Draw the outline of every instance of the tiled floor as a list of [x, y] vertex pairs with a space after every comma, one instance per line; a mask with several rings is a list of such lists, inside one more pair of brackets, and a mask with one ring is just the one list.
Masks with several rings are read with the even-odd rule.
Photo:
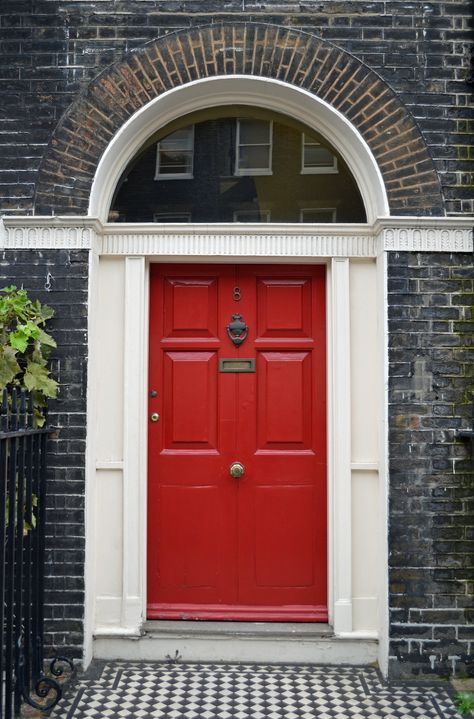
[[444, 685], [419, 686], [387, 686], [374, 668], [309, 666], [305, 665], [224, 665], [173, 663], [163, 664], [113, 662], [105, 665], [97, 676], [81, 679], [51, 714], [52, 719], [210, 719], [460, 719]]

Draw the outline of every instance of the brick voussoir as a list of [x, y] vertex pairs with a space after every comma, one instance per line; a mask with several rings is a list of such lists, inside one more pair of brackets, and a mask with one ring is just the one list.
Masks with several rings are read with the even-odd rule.
[[[73, 105], [56, 131], [54, 139], [65, 139], [68, 134], [72, 157], [55, 154], [55, 160], [61, 164], [57, 175], [65, 178], [80, 168], [90, 170], [90, 178], [110, 138], [131, 115], [165, 90], [179, 86], [201, 77], [248, 72], [254, 75], [285, 80], [296, 79], [298, 84], [314, 92], [344, 114], [362, 134], [375, 154], [391, 153], [387, 185], [390, 203], [399, 207], [398, 192], [404, 188], [417, 191], [431, 187], [430, 198], [440, 192], [435, 169], [422, 137], [412, 117], [381, 78], [352, 55], [324, 40], [293, 29], [260, 23], [223, 23], [169, 34], [134, 51], [102, 73], [88, 88], [85, 97]], [[402, 148], [399, 153], [392, 152], [403, 136], [406, 141], [416, 140], [416, 164]], [[42, 170], [49, 167], [53, 143], [51, 143], [40, 168], [40, 183], [46, 176]], [[402, 180], [399, 185], [391, 179], [398, 172], [411, 179], [408, 184]], [[403, 203], [409, 209], [411, 203], [408, 194]], [[443, 205], [440, 193], [434, 207]], [[103, 117], [107, 118], [102, 130], [100, 126]], [[45, 194], [39, 186], [37, 196]], [[83, 165], [80, 161], [81, 153], [85, 155]], [[428, 215], [436, 208], [426, 208]], [[411, 207], [420, 208], [416, 201]]]

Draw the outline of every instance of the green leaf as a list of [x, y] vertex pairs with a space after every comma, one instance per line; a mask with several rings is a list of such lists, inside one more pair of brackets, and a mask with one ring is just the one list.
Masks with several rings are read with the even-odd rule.
[[41, 305], [40, 313], [43, 321], [46, 321], [51, 318], [54, 317], [55, 312], [50, 306], [46, 305]]
[[38, 339], [41, 344], [50, 347], [57, 347], [57, 343], [51, 335], [40, 329], [40, 333]]
[[11, 347], [17, 350], [22, 353], [25, 352], [28, 345], [29, 338], [22, 330], [18, 330], [12, 333], [11, 331], [9, 339]]
[[23, 353], [27, 350], [28, 344], [30, 338], [34, 340], [39, 339], [42, 330], [32, 321], [28, 321], [23, 324], [18, 324], [16, 330], [10, 333], [10, 343], [12, 347]]
[[48, 397], [56, 397], [57, 394], [58, 384], [55, 380], [49, 377], [49, 370], [40, 364], [29, 360], [24, 377], [24, 384], [28, 390], [38, 390]]
[[23, 387], [33, 392], [33, 406], [36, 427], [44, 425], [45, 421], [42, 409], [46, 404], [47, 397], [56, 397], [59, 384], [51, 377], [48, 367], [48, 357], [51, 351], [56, 345], [54, 338], [42, 328], [54, 314], [53, 309], [37, 300], [31, 300], [27, 292], [22, 286], [19, 290], [14, 284], [0, 289], [0, 389], [13, 383], [19, 387]]
[[[35, 341], [33, 352], [31, 354], [30, 359], [35, 362], [43, 366], [48, 365], [46, 360], [39, 341]], [[48, 349], [49, 352], [49, 348]]]
[[44, 426], [45, 422], [45, 418], [41, 411], [37, 408], [35, 406], [34, 411], [35, 423], [38, 428], [40, 428]]
[[17, 291], [17, 287], [14, 285], [10, 285], [8, 286], [0, 289], [1, 294], [2, 293], [4, 293], [9, 295], [12, 294]]
[[474, 694], [470, 692], [458, 692], [455, 698], [455, 702], [458, 710], [461, 714], [468, 714], [474, 710]]
[[14, 349], [8, 346], [0, 346], [0, 389], [4, 389], [9, 384], [13, 381], [17, 374], [20, 373], [21, 369], [17, 361]]
[[23, 325], [21, 327], [25, 334], [35, 340], [39, 338], [42, 331], [35, 322], [30, 320]]

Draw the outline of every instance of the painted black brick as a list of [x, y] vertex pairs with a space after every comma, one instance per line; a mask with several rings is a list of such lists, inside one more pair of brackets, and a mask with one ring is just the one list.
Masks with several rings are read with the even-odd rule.
[[361, 0], [324, 0], [320, 2], [235, 0], [103, 0], [78, 2], [74, 0], [2, 0], [0, 7], [0, 91], [2, 98], [0, 127], [0, 211], [12, 214], [32, 213], [36, 176], [41, 158], [53, 131], [64, 111], [96, 74], [126, 52], [171, 31], [224, 20], [244, 20], [273, 23], [300, 28], [330, 40], [358, 57], [379, 73], [399, 94], [417, 119], [442, 178], [448, 214], [460, 214], [473, 211], [472, 181], [473, 161], [472, 146], [473, 124], [470, 108], [470, 89], [465, 81], [471, 75], [469, 50], [472, 30], [472, 2], [446, 3], [436, 0], [391, 1], [366, 3]]
[[474, 349], [472, 343], [472, 254], [390, 253], [388, 286], [390, 347], [389, 352], [390, 381], [389, 386], [390, 518], [389, 542], [390, 546], [391, 676], [451, 672], [453, 656], [458, 668], [474, 674], [472, 625], [474, 600], [474, 475], [466, 445], [455, 438], [455, 428], [471, 424], [471, 402], [474, 389]]
[[[0, 212], [31, 215], [38, 167], [52, 133], [64, 111], [97, 73], [124, 53], [170, 31], [230, 19], [275, 23], [300, 28], [331, 40], [375, 69], [399, 94], [417, 120], [442, 178], [448, 214], [472, 213], [473, 125], [468, 78], [472, 23], [472, 3], [429, 0], [366, 2], [359, 0], [325, 0], [303, 3], [293, 0], [107, 0], [1, 0], [0, 7]], [[468, 400], [472, 387], [472, 349], [469, 345], [472, 280], [470, 256], [393, 255], [390, 261], [390, 373], [391, 543], [392, 673], [399, 674], [429, 670], [430, 656], [435, 656], [435, 670], [445, 670], [453, 653], [467, 659], [472, 633], [453, 611], [467, 612], [473, 606], [474, 574], [472, 567], [473, 513], [472, 477], [465, 447], [454, 439], [454, 428], [468, 424]], [[82, 641], [84, 527], [83, 522], [85, 413], [87, 257], [83, 252], [4, 252], [2, 266], [4, 282], [23, 282], [56, 308], [55, 326], [60, 343], [54, 362], [63, 389], [50, 417], [61, 429], [60, 438], [51, 445], [48, 557], [48, 642], [77, 655]], [[44, 291], [48, 271], [54, 276], [50, 292]]]
[[84, 557], [85, 539], [84, 518], [86, 407], [88, 251], [50, 250], [8, 250], [0, 254], [0, 286], [15, 284], [29, 290], [32, 297], [38, 298], [55, 309], [55, 316], [48, 326], [59, 345], [51, 357], [53, 373], [60, 384], [59, 398], [50, 404], [49, 423], [58, 429], [57, 439], [50, 439], [48, 447], [48, 497], [46, 518], [47, 526], [46, 535], [45, 638], [46, 650], [78, 659], [82, 657], [84, 601]]

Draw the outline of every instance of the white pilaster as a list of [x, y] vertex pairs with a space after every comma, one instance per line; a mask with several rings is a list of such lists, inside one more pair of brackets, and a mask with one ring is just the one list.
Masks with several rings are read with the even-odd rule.
[[352, 555], [351, 498], [351, 437], [350, 384], [350, 309], [349, 286], [349, 260], [345, 258], [333, 258], [331, 266], [331, 296], [332, 394], [332, 459], [333, 483], [333, 563], [334, 629], [336, 635], [352, 632]]
[[123, 516], [123, 583], [121, 625], [131, 632], [139, 633], [143, 617], [143, 590], [144, 584], [142, 554], [143, 534], [146, 519], [143, 515], [143, 509], [146, 505], [143, 482], [146, 473], [145, 469], [146, 445], [144, 389], [146, 385], [145, 366], [146, 354], [144, 350], [146, 346], [145, 273], [145, 259], [141, 257], [127, 257], [125, 261], [125, 326], [124, 359], [124, 427]]
[[388, 325], [388, 287], [387, 268], [388, 260], [386, 250], [377, 257], [378, 325], [377, 329], [381, 371], [378, 380], [380, 387], [381, 406], [380, 410], [379, 429], [379, 518], [381, 529], [380, 537], [384, 537], [379, 549], [380, 554], [379, 579], [379, 602], [378, 631], [379, 641], [378, 662], [383, 675], [387, 677], [388, 669], [389, 645], [389, 608], [388, 604], [389, 590], [389, 578], [388, 574], [389, 558], [388, 531], [389, 476], [388, 437], [388, 408], [389, 363], [388, 350], [389, 344]]

